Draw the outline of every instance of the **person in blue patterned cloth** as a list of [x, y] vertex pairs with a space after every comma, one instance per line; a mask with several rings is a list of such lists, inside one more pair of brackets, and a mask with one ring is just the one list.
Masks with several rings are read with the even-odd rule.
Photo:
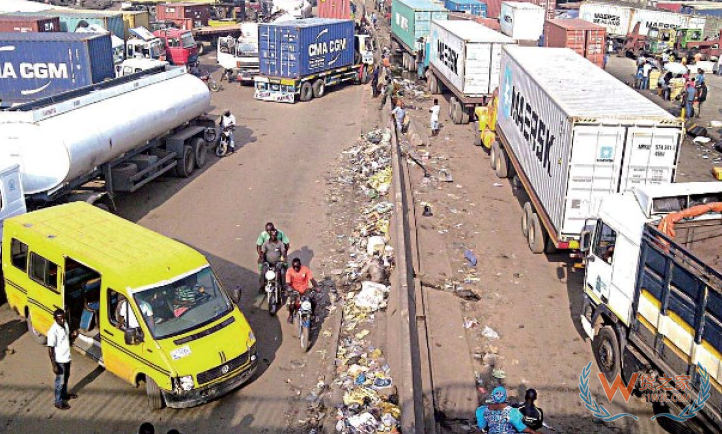
[[522, 420], [523, 416], [519, 410], [511, 406], [506, 402], [507, 398], [507, 390], [503, 387], [499, 386], [494, 389], [491, 394], [491, 402], [478, 408], [476, 411], [477, 422], [480, 429], [491, 434], [510, 434], [519, 432], [537, 434], [537, 432], [527, 427]]

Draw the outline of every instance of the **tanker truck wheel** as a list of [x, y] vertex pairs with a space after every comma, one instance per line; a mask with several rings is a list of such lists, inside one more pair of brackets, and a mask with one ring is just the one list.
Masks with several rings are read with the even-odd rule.
[[323, 79], [317, 79], [313, 84], [313, 96], [316, 98], [320, 98], [324, 96], [325, 94], [325, 83]]
[[208, 149], [208, 147], [204, 139], [200, 137], [195, 137], [191, 142], [191, 146], [193, 150], [195, 161], [195, 167], [199, 169], [205, 166]]
[[310, 82], [305, 82], [301, 85], [300, 92], [300, 101], [304, 102], [309, 101], [314, 98], [313, 97], [313, 88]]
[[175, 168], [177, 177], [185, 178], [190, 177], [195, 167], [195, 155], [191, 146], [185, 144], [181, 158], [177, 159], [177, 164]]

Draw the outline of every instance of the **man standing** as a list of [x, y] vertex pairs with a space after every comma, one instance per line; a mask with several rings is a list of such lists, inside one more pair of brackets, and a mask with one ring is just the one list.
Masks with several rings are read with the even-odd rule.
[[394, 87], [393, 82], [387, 75], [387, 83], [384, 89], [381, 101], [379, 108], [379, 111], [383, 109], [386, 103], [387, 99], [391, 99], [393, 106], [393, 99]]
[[695, 84], [695, 80], [694, 77], [687, 86], [685, 90], [686, 93], [684, 97], [685, 99], [685, 118], [688, 119], [692, 118], [693, 114], [693, 106], [696, 96], [697, 90]]
[[403, 102], [400, 98], [396, 103], [396, 107], [391, 111], [392, 117], [393, 115], [396, 121], [397, 131], [399, 134], [403, 133], [403, 129], [404, 121], [406, 114], [403, 108]]
[[48, 349], [53, 371], [56, 377], [54, 386], [55, 403], [55, 407], [61, 410], [67, 410], [71, 407], [64, 401], [77, 398], [76, 394], [68, 393], [67, 386], [69, 378], [71, 357], [70, 350], [71, 341], [75, 339], [78, 334], [76, 330], [70, 333], [68, 324], [66, 323], [65, 312], [61, 309], [56, 309], [53, 316], [55, 321], [48, 331], [47, 342]]
[[705, 78], [704, 71], [700, 68], [698, 68], [697, 72], [698, 72], [695, 78], [696, 86], [698, 87], [705, 83]]
[[699, 118], [701, 113], [701, 108], [707, 97], [708, 89], [704, 80], [702, 83], [697, 85], [697, 91], [696, 95], [697, 105], [696, 117]]
[[529, 428], [522, 422], [522, 415], [519, 410], [510, 406], [506, 401], [507, 397], [507, 393], [504, 387], [499, 386], [492, 391], [491, 398], [492, 402], [477, 409], [476, 414], [478, 426], [481, 430], [487, 430], [492, 433], [497, 433], [502, 434], [517, 432], [536, 434], [536, 431]]
[[378, 96], [379, 92], [379, 87], [378, 89], [379, 84], [380, 68], [379, 64], [375, 64], [372, 74], [372, 78], [371, 82], [372, 88], [372, 98], [376, 98]]
[[[318, 285], [311, 271], [308, 267], [302, 265], [299, 258], [292, 259], [292, 267], [286, 273], [286, 282], [288, 290], [290, 291], [288, 299], [288, 310], [289, 312], [288, 323], [293, 323], [293, 318], [295, 311], [296, 297], [304, 295], [309, 288], [316, 289]], [[315, 301], [313, 297], [309, 297], [312, 304], [312, 311], [315, 312]]]
[[652, 67], [651, 63], [647, 62], [646, 61], [642, 67], [642, 79], [641, 90], [645, 90], [649, 89], [649, 80], [650, 72], [653, 67]]
[[236, 125], [236, 121], [235, 116], [231, 114], [231, 113], [228, 109], [222, 117], [221, 122], [221, 127], [223, 130], [230, 129], [229, 144], [230, 152], [233, 153], [235, 152], [235, 145], [233, 131]]
[[435, 97], [433, 105], [429, 110], [431, 114], [430, 119], [430, 124], [432, 138], [433, 137], [437, 136], [439, 131], [439, 118], [440, 108], [438, 100]]

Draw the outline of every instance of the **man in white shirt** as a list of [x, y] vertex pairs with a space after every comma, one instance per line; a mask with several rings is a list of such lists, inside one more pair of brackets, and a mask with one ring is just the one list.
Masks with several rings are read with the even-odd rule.
[[233, 132], [232, 128], [236, 126], [236, 121], [235, 116], [231, 114], [231, 112], [227, 110], [222, 117], [221, 122], [221, 129], [231, 128], [230, 135], [230, 142], [229, 144], [230, 152], [233, 153], [235, 152], [235, 145]]
[[653, 66], [648, 62], [647, 62], [643, 65], [642, 76], [642, 82], [641, 89], [644, 90], [648, 90], [649, 88], [649, 82], [650, 72], [653, 68]]
[[[119, 327], [123, 329], [130, 329], [139, 328], [139, 323], [132, 309], [125, 298], [122, 298], [118, 305]], [[152, 331], [154, 328], [155, 324], [152, 307], [147, 301], [141, 300], [139, 302], [139, 307], [142, 315], [146, 318], [148, 327]]]
[[439, 104], [438, 99], [434, 99], [433, 105], [429, 110], [431, 114], [430, 119], [431, 136], [437, 136], [439, 131], [439, 118], [440, 108]]
[[67, 410], [71, 407], [64, 401], [77, 398], [76, 394], [68, 393], [67, 388], [68, 378], [69, 380], [71, 358], [70, 347], [71, 341], [77, 337], [77, 330], [70, 333], [68, 325], [65, 318], [65, 312], [61, 309], [57, 309], [54, 313], [54, 322], [48, 331], [47, 342], [48, 349], [53, 371], [56, 376], [54, 389], [55, 399], [55, 407], [61, 410]]

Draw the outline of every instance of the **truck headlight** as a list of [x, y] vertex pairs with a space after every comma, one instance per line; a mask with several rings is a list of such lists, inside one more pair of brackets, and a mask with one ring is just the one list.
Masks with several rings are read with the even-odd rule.
[[249, 343], [257, 341], [256, 340], [254, 333], [251, 331], [249, 331], [248, 336], [248, 341]]
[[188, 375], [189, 376], [180, 377], [180, 385], [183, 390], [188, 391], [192, 390], [194, 386], [194, 384], [192, 376]]

